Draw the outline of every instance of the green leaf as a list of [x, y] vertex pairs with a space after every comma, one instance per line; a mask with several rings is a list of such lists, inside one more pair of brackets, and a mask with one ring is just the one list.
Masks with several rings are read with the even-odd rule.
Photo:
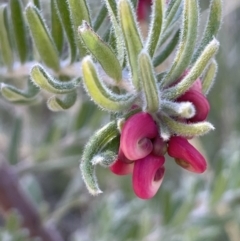
[[137, 25], [136, 15], [133, 11], [132, 3], [128, 0], [120, 0], [118, 8], [119, 12], [119, 16], [123, 33], [124, 35], [125, 44], [127, 51], [127, 56], [130, 67], [132, 78], [132, 80], [133, 84], [137, 91], [140, 89], [140, 85], [138, 75], [138, 56], [141, 51], [143, 46], [141, 37], [140, 32]]
[[162, 94], [163, 98], [170, 100], [171, 99], [175, 99], [180, 96], [188, 90], [195, 81], [202, 73], [205, 69], [211, 60], [217, 52], [219, 48], [219, 42], [215, 39], [213, 39], [206, 47], [196, 62], [192, 67], [188, 74], [184, 77], [182, 81], [177, 84], [173, 87], [167, 88], [169, 89], [164, 90]]
[[160, 107], [160, 93], [158, 92], [157, 83], [151, 60], [149, 54], [145, 51], [143, 50], [139, 55], [138, 64], [142, 90], [143, 90], [146, 103], [146, 106], [143, 108], [148, 112], [153, 113], [158, 111]]
[[134, 9], [136, 9], [138, 5], [138, 1], [140, 0], [131, 0], [132, 4]]
[[117, 4], [115, 0], [106, 0], [106, 3], [105, 1], [108, 11], [112, 13], [110, 14], [113, 14], [116, 18], [117, 16]]
[[185, 0], [184, 4], [183, 17], [183, 23], [181, 29], [180, 44], [174, 60], [172, 65], [168, 73], [164, 79], [161, 84], [163, 86], [170, 83], [178, 78], [188, 66], [192, 57], [194, 50], [195, 44], [197, 37], [198, 15], [198, 7], [197, 0]]
[[203, 78], [202, 79], [202, 92], [206, 95], [208, 94], [210, 90], [214, 83], [215, 78], [218, 70], [218, 66], [216, 61], [214, 60], [213, 60], [208, 67], [205, 73]]
[[201, 42], [192, 59], [192, 63], [194, 63], [200, 55], [201, 53], [209, 42], [216, 36], [220, 28], [221, 23], [222, 19], [222, 0], [212, 0], [211, 3], [209, 14], [209, 17], [207, 23]]
[[29, 102], [34, 99], [39, 92], [41, 90], [36, 86], [29, 80], [28, 83], [27, 89], [25, 90], [21, 90], [11, 85], [10, 85], [3, 83], [1, 85], [1, 92], [4, 98], [12, 102], [19, 101], [29, 101]]
[[26, 17], [32, 37], [34, 41], [35, 45], [42, 60], [46, 66], [55, 70], [59, 70], [59, 59], [58, 52], [53, 40], [45, 23], [41, 15], [41, 14], [37, 8], [31, 4], [28, 4], [25, 11]]
[[[117, 51], [116, 38], [115, 33], [113, 28], [110, 28], [103, 37], [103, 40], [108, 43], [109, 47], [110, 46], [114, 53], [117, 53]], [[124, 64], [123, 62], [122, 69], [124, 68]]]
[[31, 79], [35, 85], [36, 84], [39, 87], [51, 93], [60, 94], [65, 94], [71, 92], [76, 89], [79, 85], [81, 79], [80, 78], [76, 78], [70, 81], [62, 82], [58, 80], [51, 77], [44, 69], [41, 65], [35, 65], [32, 69], [30, 75]]
[[179, 40], [180, 31], [177, 31], [173, 37], [160, 53], [155, 57], [153, 63], [154, 67], [158, 66], [159, 65], [166, 60], [173, 51], [177, 44]]
[[78, 30], [81, 37], [89, 51], [90, 51], [100, 64], [107, 74], [117, 82], [120, 82], [122, 79], [122, 70], [119, 62], [114, 53], [109, 46], [105, 43], [103, 41], [91, 28], [85, 20], [82, 25]]
[[84, 149], [80, 165], [80, 167], [83, 179], [89, 191], [92, 195], [97, 195], [103, 192], [98, 187], [97, 179], [95, 175], [95, 168], [92, 162], [94, 156], [101, 152], [101, 151], [105, 146], [105, 145], [118, 136], [119, 136], [119, 132], [117, 128], [117, 124], [114, 120], [102, 128], [95, 133], [91, 138]]
[[86, 50], [84, 45], [81, 39], [77, 33], [78, 29], [78, 27], [82, 24], [83, 20], [87, 21], [90, 25], [91, 27], [91, 20], [89, 11], [88, 7], [87, 2], [86, 0], [80, 0], [82, 1], [76, 0], [68, 0], [72, 18], [73, 23], [74, 27], [75, 38], [78, 46], [81, 57], [84, 57], [86, 54]]
[[160, 47], [162, 47], [162, 46], [170, 37], [175, 31], [180, 31], [180, 23], [181, 22], [177, 21], [175, 22], [169, 27], [165, 30], [163, 31], [160, 37], [159, 44]]
[[103, 5], [99, 11], [97, 16], [95, 20], [94, 19], [93, 28], [95, 32], [96, 30], [96, 33], [101, 26], [103, 22], [107, 15], [107, 9], [105, 5]]
[[59, 53], [59, 55], [62, 51], [64, 43], [64, 34], [60, 18], [58, 12], [58, 10], [55, 3], [54, 4], [54, 0], [51, 0], [51, 32], [53, 40]]
[[82, 67], [83, 79], [86, 90], [94, 102], [102, 108], [103, 108], [110, 111], [122, 111], [128, 109], [132, 103], [134, 101], [135, 97], [134, 95], [118, 95], [112, 92], [103, 85], [98, 75], [93, 62], [92, 61], [90, 56], [88, 56], [83, 59], [82, 63]]
[[116, 41], [116, 46], [118, 58], [119, 61], [121, 66], [123, 65], [124, 61], [124, 46], [123, 41], [124, 43], [124, 37], [118, 20], [117, 11], [117, 6], [115, 1], [113, 0], [104, 0], [111, 20], [115, 35]]
[[11, 16], [13, 33], [15, 40], [17, 49], [21, 63], [22, 63], [26, 62], [28, 55], [29, 46], [28, 45], [27, 35], [26, 26], [23, 13], [23, 8], [22, 4], [20, 0], [10, 0], [10, 4]]
[[33, 0], [34, 5], [40, 10], [41, 8], [41, 1], [39, 0]]
[[151, 55], [151, 58], [154, 54], [156, 49], [157, 49], [163, 24], [164, 16], [164, 10], [165, 0], [155, 0], [153, 3], [153, 7], [151, 19], [150, 30], [149, 29], [148, 37], [146, 41], [146, 45], [148, 49], [150, 57]]
[[55, 0], [56, 5], [58, 9], [61, 21], [67, 37], [70, 50], [70, 62], [73, 63], [75, 59], [77, 54], [76, 41], [74, 31], [74, 27], [72, 21], [69, 3], [68, 0]]
[[195, 136], [200, 136], [205, 134], [212, 130], [214, 130], [214, 128], [212, 124], [206, 121], [202, 122], [187, 124], [180, 122], [177, 121], [173, 119], [168, 116], [164, 115], [161, 116], [161, 117], [164, 122], [168, 127], [171, 131], [173, 133], [182, 136], [190, 137]]
[[72, 92], [60, 97], [54, 96], [49, 99], [48, 100], [47, 104], [48, 108], [52, 111], [63, 111], [68, 109], [72, 107], [75, 103], [77, 98], [77, 94], [76, 91], [74, 91]]
[[165, 13], [166, 18], [164, 22], [164, 30], [168, 28], [173, 20], [175, 15], [176, 15], [177, 12], [181, 3], [182, 3], [182, 0], [173, 0], [175, 1], [171, 1], [166, 11], [166, 15]]
[[5, 4], [1, 5], [0, 6], [0, 49], [2, 57], [4, 63], [8, 68], [10, 70], [12, 69], [13, 61], [14, 61], [13, 57], [12, 48], [11, 50], [10, 40], [8, 35], [7, 26], [7, 5]]

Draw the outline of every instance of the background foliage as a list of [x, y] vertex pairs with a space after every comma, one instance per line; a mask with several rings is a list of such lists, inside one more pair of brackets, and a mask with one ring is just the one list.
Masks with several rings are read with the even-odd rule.
[[[97, 174], [104, 193], [96, 198], [89, 195], [82, 181], [78, 167], [81, 154], [85, 143], [94, 131], [109, 120], [94, 104], [87, 101], [84, 91], [80, 90], [76, 104], [69, 111], [55, 113], [48, 110], [45, 103], [48, 96], [42, 96], [43, 100], [40, 105], [28, 106], [13, 105], [0, 97], [0, 151], [14, 167], [19, 175], [22, 186], [36, 205], [44, 222], [56, 224], [65, 240], [77, 241], [102, 240], [127, 240], [149, 240], [196, 241], [200, 240], [219, 241], [238, 241], [240, 236], [240, 202], [240, 142], [239, 99], [240, 87], [239, 83], [240, 73], [239, 65], [240, 59], [240, 0], [224, 0], [224, 19], [219, 36], [221, 47], [217, 58], [219, 69], [215, 85], [208, 98], [211, 104], [211, 109], [209, 120], [215, 125], [216, 130], [196, 141], [208, 157], [209, 167], [205, 174], [198, 177], [178, 168], [169, 161], [165, 181], [157, 195], [151, 201], [143, 201], [136, 198], [131, 189], [129, 177], [120, 178], [110, 173], [107, 169], [99, 168]], [[206, 14], [205, 10], [208, 6], [209, 0], [200, 1], [202, 15]], [[99, 7], [96, 1], [89, 1], [93, 16]], [[9, 229], [9, 223], [1, 222], [0, 236]], [[47, 9], [48, 1], [44, 1], [42, 7]], [[49, 12], [44, 12], [47, 18]]]

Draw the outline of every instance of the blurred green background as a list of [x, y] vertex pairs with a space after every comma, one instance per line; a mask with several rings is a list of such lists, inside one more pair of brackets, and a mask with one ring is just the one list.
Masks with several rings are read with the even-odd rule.
[[[215, 125], [216, 130], [194, 142], [202, 150], [209, 162], [209, 169], [203, 175], [195, 175], [181, 169], [169, 159], [166, 165], [166, 174], [162, 185], [157, 195], [149, 201], [140, 200], [134, 195], [131, 185], [131, 177], [121, 177], [115, 176], [106, 169], [100, 167], [96, 170], [100, 186], [105, 193], [97, 197], [91, 197], [83, 183], [78, 167], [83, 147], [92, 133], [109, 120], [108, 116], [88, 101], [83, 90], [79, 90], [78, 101], [72, 109], [66, 112], [54, 113], [48, 110], [44, 100], [40, 105], [32, 106], [19, 106], [11, 104], [0, 98], [0, 151], [15, 168], [18, 173], [22, 186], [36, 205], [44, 221], [55, 224], [65, 240], [74, 241], [133, 241], [137, 240], [148, 241], [158, 241], [162, 240], [175, 241], [240, 241], [240, 110], [239, 106], [240, 98], [240, 0], [225, 0], [222, 26], [218, 38], [222, 46], [217, 56], [219, 68], [215, 84], [209, 95], [211, 110], [208, 120]], [[209, 4], [209, 0], [200, 0], [203, 23], [206, 18], [206, 9]], [[94, 13], [99, 6], [98, 1], [90, 0], [90, 5]], [[1, 223], [3, 231], [5, 225], [2, 219]], [[49, 1], [45, 1], [46, 7]]]

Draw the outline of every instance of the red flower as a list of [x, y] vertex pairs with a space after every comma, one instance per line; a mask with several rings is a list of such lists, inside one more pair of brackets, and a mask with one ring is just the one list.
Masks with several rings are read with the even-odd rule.
[[133, 161], [128, 160], [122, 151], [121, 148], [119, 148], [118, 157], [116, 161], [110, 166], [110, 169], [114, 174], [119, 175], [127, 175], [132, 173], [133, 171]]
[[205, 159], [185, 138], [178, 136], [172, 136], [169, 141], [168, 144], [168, 153], [171, 157], [175, 158], [176, 163], [185, 169], [192, 172], [198, 173], [202, 173], [206, 170], [207, 166], [206, 160]]
[[109, 167], [112, 172], [117, 175], [127, 175], [132, 173], [133, 171], [134, 163], [125, 163], [122, 161], [118, 159]]
[[[193, 122], [197, 122], [204, 121], [207, 117], [210, 110], [210, 106], [208, 101], [204, 94], [202, 94], [202, 83], [200, 79], [198, 78], [193, 84], [188, 91], [187, 91], [182, 95], [175, 100], [178, 102], [191, 102], [194, 106], [196, 110], [196, 112], [194, 116], [190, 119], [188, 119], [188, 121]], [[178, 80], [176, 80], [172, 86], [176, 85], [177, 84], [189, 73], [189, 70], [186, 70]]]
[[155, 138], [158, 134], [158, 130], [156, 125], [151, 115], [147, 113], [141, 112], [132, 116], [128, 119], [126, 121], [123, 126], [121, 135], [120, 140], [120, 148], [123, 152], [126, 158], [130, 160], [137, 160], [143, 158], [152, 152], [153, 149], [153, 145], [151, 139]]
[[152, 0], [139, 0], [138, 5], [137, 12], [138, 20], [141, 21], [146, 20], [149, 14], [150, 7], [152, 2]]
[[136, 195], [140, 198], [145, 199], [149, 199], [153, 197], [157, 192], [162, 182], [164, 175], [165, 171], [164, 164], [165, 160], [163, 156], [155, 156], [151, 154], [141, 159], [136, 161], [134, 164], [133, 174], [132, 178], [133, 188]]
[[192, 103], [194, 105], [196, 112], [194, 116], [190, 119], [187, 119], [191, 122], [198, 122], [203, 121], [207, 118], [210, 108], [209, 102], [208, 102], [207, 98], [194, 87], [192, 88], [191, 88], [181, 96], [175, 100], [178, 102], [184, 102], [188, 101]]

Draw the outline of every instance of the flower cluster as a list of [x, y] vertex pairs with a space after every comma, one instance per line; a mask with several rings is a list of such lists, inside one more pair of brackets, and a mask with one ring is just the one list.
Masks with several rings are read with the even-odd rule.
[[[111, 4], [107, 3], [107, 8], [115, 30], [116, 44], [114, 48], [106, 43], [98, 36], [86, 21], [79, 29], [80, 36], [93, 56], [86, 56], [82, 61], [83, 84], [86, 91], [93, 101], [101, 108], [111, 113], [111, 121], [99, 130], [92, 136], [84, 149], [80, 165], [83, 179], [90, 193], [96, 195], [101, 193], [95, 173], [95, 169], [97, 165], [109, 167], [112, 172], [119, 175], [132, 174], [133, 189], [137, 196], [143, 199], [153, 198], [161, 184], [165, 173], [165, 153], [175, 159], [176, 163], [190, 172], [201, 173], [205, 171], [207, 164], [205, 158], [189, 143], [187, 139], [203, 135], [214, 129], [213, 125], [206, 120], [210, 107], [206, 96], [212, 86], [217, 70], [217, 64], [214, 58], [219, 48], [219, 44], [215, 37], [220, 26], [221, 12], [221, 0], [211, 1], [209, 16], [203, 36], [199, 44], [197, 40], [200, 11], [197, 0], [159, 1], [142, 0], [138, 1], [138, 7], [135, 12], [133, 2], [129, 0], [119, 0], [116, 6], [117, 18]], [[149, 11], [152, 4], [150, 17], [149, 31], [145, 41], [138, 27], [137, 17], [145, 21]], [[158, 66], [176, 49], [175, 56], [172, 63], [167, 69], [159, 72]], [[175, 27], [178, 29], [174, 36], [168, 37]], [[178, 19], [182, 19], [181, 24], [176, 26], [175, 23], [179, 23]], [[116, 53], [112, 50], [116, 48]]]
[[[176, 163], [183, 168], [189, 171], [197, 173], [202, 173], [206, 170], [207, 164], [205, 159], [188, 141], [186, 137], [173, 134], [168, 140], [163, 140], [160, 133], [158, 125], [153, 116], [145, 112], [140, 112], [127, 119], [123, 126], [121, 131], [120, 144], [117, 160], [110, 166], [110, 170], [117, 175], [123, 175], [132, 174], [132, 179], [133, 189], [135, 193], [139, 198], [146, 199], [152, 198], [158, 190], [162, 182], [165, 171], [164, 165], [165, 161], [164, 156], [167, 152], [170, 157], [174, 158]], [[194, 116], [187, 120], [183, 120], [181, 121], [194, 122], [199, 122], [205, 120], [209, 111], [209, 105], [208, 101], [201, 91], [202, 87], [200, 78], [194, 82], [191, 88], [176, 100], [178, 102], [183, 102], [190, 101], [194, 106], [196, 111]]]

